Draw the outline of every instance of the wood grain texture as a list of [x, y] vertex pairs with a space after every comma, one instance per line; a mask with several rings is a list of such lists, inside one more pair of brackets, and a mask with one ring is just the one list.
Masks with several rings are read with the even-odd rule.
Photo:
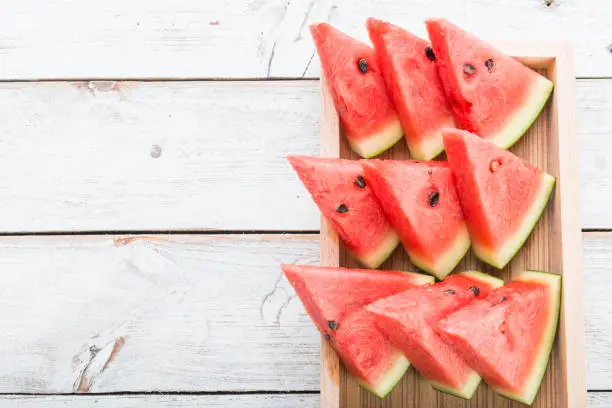
[[319, 390], [318, 336], [279, 268], [280, 263], [318, 263], [318, 236], [189, 236], [123, 237], [102, 236], [52, 237], [8, 237], [0, 239], [0, 312], [3, 328], [0, 332], [0, 392], [36, 392], [197, 391]]
[[[518, 44], [509, 55], [525, 55], [530, 65], [540, 68], [547, 66], [541, 73], [547, 75], [555, 84], [554, 95], [530, 129], [511, 149], [514, 153], [556, 177], [557, 184], [547, 208], [525, 245], [501, 272], [476, 259], [471, 253], [459, 264], [458, 270], [482, 270], [509, 281], [527, 269], [547, 271], [563, 275], [561, 315], [557, 336], [545, 375], [533, 406], [541, 408], [585, 408], [587, 403], [583, 316], [581, 256], [581, 228], [579, 206], [574, 198], [579, 191], [578, 168], [574, 122], [574, 79], [570, 47], [561, 43], [540, 48]], [[436, 391], [413, 370], [409, 372], [384, 401], [360, 387], [355, 379], [342, 368], [340, 379], [340, 406], [353, 408], [362, 407], [374, 408], [383, 406], [424, 408], [445, 407], [474, 407], [482, 408], [505, 407], [522, 407], [522, 404], [509, 401], [493, 392], [486, 384], [482, 384], [473, 398], [468, 401]], [[402, 251], [396, 251], [380, 268], [418, 271]], [[323, 144], [329, 136], [341, 141], [339, 158], [359, 159], [349, 147], [347, 142], [339, 130], [336, 134], [321, 134]], [[389, 159], [406, 159], [410, 158], [406, 143], [402, 141], [380, 156]], [[358, 267], [340, 242], [340, 266]], [[332, 106], [332, 100], [324, 93], [322, 103]], [[525, 54], [517, 54], [524, 46]]]
[[291, 230], [318, 229], [318, 213], [285, 158], [290, 151], [317, 153], [318, 89], [315, 82], [268, 83], [264, 82], [215, 83], [211, 82], [137, 83], [95, 81], [70, 83], [0, 83], [0, 171], [7, 176], [0, 179], [0, 231], [171, 230], [194, 229], [252, 230]]
[[[341, 368], [338, 356], [325, 339], [321, 336], [321, 408], [338, 408], [340, 401], [340, 378]], [[337, 136], [340, 132], [339, 118], [331, 100], [331, 95], [327, 86], [325, 77], [322, 77], [320, 90], [321, 94], [321, 148], [320, 157], [340, 157], [340, 140]], [[321, 216], [320, 238], [321, 266], [337, 267], [340, 263], [340, 248], [338, 235], [326, 218]]]
[[[0, 83], [0, 171], [7, 176], [0, 178], [0, 232], [110, 230], [275, 230], [294, 231], [319, 229], [319, 212], [285, 159], [287, 153], [319, 155], [319, 81], [305, 81], [239, 82], [124, 82], [102, 81], [66, 83]], [[612, 80], [582, 80], [577, 85], [577, 105], [580, 148], [582, 219], [585, 228], [612, 228], [612, 213], [604, 203], [612, 202], [612, 165], [608, 157], [612, 142], [608, 136], [612, 131]]]
[[[280, 263], [320, 264], [319, 237], [315, 235], [282, 236], [232, 235], [201, 237], [190, 235], [155, 236], [155, 237], [98, 236], [0, 237], [0, 314], [4, 318], [0, 336], [0, 393], [44, 393], [84, 391], [95, 392], [144, 391], [233, 391], [256, 390], [287, 391], [320, 390], [320, 337], [279, 268]], [[586, 233], [584, 237], [584, 280], [588, 381], [588, 389], [605, 390], [612, 384], [612, 342], [609, 335], [612, 320], [609, 281], [612, 271], [612, 233]], [[411, 392], [414, 383], [404, 382], [403, 393]], [[394, 262], [401, 259], [403, 252], [399, 251]], [[111, 359], [117, 343], [122, 345]]]
[[592, 0], [552, 1], [478, 0], [467, 2], [451, 2], [444, 0], [379, 0], [367, 2], [353, 2], [337, 0], [290, 1], [284, 0], [240, 0], [229, 2], [221, 0], [149, 0], [146, 8], [135, 2], [116, 0], [9, 0], [3, 2], [3, 12], [0, 16], [1, 79], [70, 78], [244, 78], [318, 76], [318, 62], [308, 31], [309, 23], [325, 20], [362, 39], [367, 38], [364, 26], [365, 19], [370, 16], [389, 19], [424, 36], [423, 20], [429, 17], [444, 16], [485, 38], [566, 38], [572, 40], [577, 51], [578, 76], [609, 76], [612, 72], [612, 60], [610, 56], [612, 5], [608, 0]]
[[5, 408], [54, 408], [60, 406], [64, 408], [79, 408], [95, 406], [97, 408], [196, 408], [203, 407], [244, 408], [315, 408], [319, 406], [319, 395], [306, 394], [252, 395], [123, 395], [101, 396], [73, 395], [39, 396], [0, 396], [0, 405]]
[[608, 246], [612, 237], [609, 233], [585, 233], [583, 241], [584, 288], [585, 310], [585, 327], [587, 351], [587, 385], [589, 389], [600, 390], [612, 390], [612, 339], [609, 335], [609, 327], [612, 327], [612, 298], [610, 298], [610, 276], [612, 276], [612, 263], [610, 259], [612, 251]]
[[[560, 365], [555, 366], [555, 361], [550, 362], [550, 371], [555, 374], [547, 393], [557, 396], [561, 392], [561, 405], [570, 408], [586, 407], [586, 361], [584, 337], [584, 314], [582, 266], [580, 248], [582, 248], [580, 212], [580, 201], [573, 199], [580, 192], [579, 157], [575, 153], [578, 149], [578, 142], [576, 133], [574, 64], [572, 47], [566, 45], [561, 45], [554, 51], [555, 59], [549, 67], [548, 73], [555, 84], [555, 89], [549, 105], [551, 110], [551, 118], [548, 124], [547, 145], [535, 147], [544, 151], [540, 154], [548, 155], [548, 167], [557, 178], [554, 201], [550, 210], [552, 220], [547, 226], [550, 230], [552, 240], [539, 241], [538, 246], [550, 246], [543, 251], [553, 251], [551, 270], [563, 275], [561, 293], [562, 299], [558, 332], [559, 354]], [[556, 406], [548, 401], [548, 406]], [[533, 252], [540, 252], [540, 247]]]
[[577, 123], [579, 139], [579, 155], [581, 178], [580, 177], [581, 190], [580, 199], [582, 208], [581, 215], [583, 226], [587, 228], [609, 228], [608, 225], [612, 226], [612, 212], [607, 204], [612, 202], [612, 162], [609, 156], [612, 147], [607, 136], [612, 134], [612, 86], [612, 81], [606, 80], [586, 80], [577, 82], [576, 97]]
[[612, 393], [602, 392], [590, 392], [588, 395], [588, 408], [612, 408]]

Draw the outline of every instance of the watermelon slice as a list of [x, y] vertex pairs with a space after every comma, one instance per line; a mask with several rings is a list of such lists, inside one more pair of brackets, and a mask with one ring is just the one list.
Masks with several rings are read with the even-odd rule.
[[436, 389], [467, 399], [471, 398], [480, 383], [480, 376], [469, 367], [459, 355], [435, 333], [434, 327], [441, 318], [467, 305], [476, 299], [486, 298], [490, 291], [503, 285], [503, 280], [478, 272], [472, 271], [453, 275], [438, 284], [408, 290], [377, 301], [366, 306], [366, 310], [374, 316], [378, 327], [391, 341], [395, 346], [402, 350], [413, 365]]
[[399, 272], [291, 265], [281, 265], [282, 269], [304, 305], [307, 312], [319, 330], [338, 354], [349, 372], [357, 378], [363, 386], [381, 398], [387, 395], [401, 378], [410, 364], [401, 351], [397, 350], [382, 334], [376, 327], [371, 315], [365, 312], [362, 306], [381, 298], [418, 286], [433, 283], [433, 278], [425, 275]]
[[444, 141], [449, 162], [455, 177], [456, 187], [467, 224], [475, 254], [483, 261], [500, 269], [506, 265], [527, 239], [546, 206], [554, 187], [555, 178], [516, 156], [470, 133], [455, 129], [445, 130]]
[[518, 278], [505, 286], [494, 291], [486, 298], [475, 302], [441, 320], [437, 326], [437, 331], [482, 377], [491, 386], [500, 394], [528, 405], [533, 403], [545, 372], [555, 335], [559, 315], [561, 280], [561, 276], [541, 272], [527, 271]]
[[507, 148], [514, 144], [533, 123], [543, 108], [553, 89], [553, 83], [541, 75], [444, 19], [433, 19], [426, 22], [427, 27], [434, 51], [441, 80], [457, 121], [461, 127], [491, 141], [502, 148]]
[[311, 25], [311, 31], [335, 106], [349, 143], [354, 151], [363, 157], [372, 157], [385, 151], [402, 138], [402, 131], [400, 123], [387, 92], [373, 49], [325, 23]]
[[371, 41], [374, 45], [378, 60], [388, 92], [392, 99], [400, 120], [412, 157], [421, 160], [431, 160], [443, 150], [443, 146], [441, 129], [445, 127], [455, 127], [452, 112], [446, 98], [437, 72], [433, 50], [426, 41], [395, 25], [369, 17], [367, 27]]
[[363, 265], [370, 268], [376, 268], [383, 263], [399, 244], [399, 239], [396, 233], [388, 222], [380, 205], [363, 176], [364, 170], [360, 162], [340, 159], [297, 156], [289, 155], [288, 159], [322, 213], [330, 222], [348, 249], [359, 261]]
[[441, 279], [451, 272], [468, 250], [470, 245], [469, 235], [457, 196], [451, 170], [445, 162], [432, 162], [377, 160], [362, 161], [365, 170], [366, 180], [380, 202], [389, 221], [399, 234], [402, 242], [413, 263], [421, 269], [430, 273]]

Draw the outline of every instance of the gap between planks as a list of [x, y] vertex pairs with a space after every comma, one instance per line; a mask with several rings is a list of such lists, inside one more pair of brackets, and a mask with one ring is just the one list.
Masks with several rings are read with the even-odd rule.
[[319, 395], [321, 391], [315, 390], [264, 390], [242, 391], [167, 391], [128, 391], [106, 392], [69, 393], [50, 393], [40, 392], [36, 393], [18, 392], [12, 392], [6, 393], [0, 392], [0, 398], [7, 396], [72, 396], [84, 398], [84, 397], [107, 396], [154, 396], [177, 395], [191, 395], [196, 396], [200, 395], [204, 396], [208, 395], [229, 396], [234, 395], [238, 396], [245, 395], [245, 396], [252, 395]]
[[0, 232], [0, 237], [17, 237], [40, 236], [104, 236], [129, 235], [139, 236], [162, 235], [255, 235], [317, 235], [321, 232], [318, 230], [226, 230], [124, 230], [88, 230], [86, 231], [45, 231], [23, 232]]
[[[28, 232], [0, 232], [0, 237], [32, 237], [77, 236], [153, 236], [158, 235], [162, 236], [183, 235], [202, 235], [206, 236], [225, 235], [277, 235], [281, 236], [288, 235], [319, 235], [321, 230], [219, 230], [125, 230], [127, 231], [119, 230], [96, 230], [94, 231], [50, 231]], [[607, 235], [608, 233], [612, 233], [612, 229], [606, 228], [585, 228], [581, 230], [584, 235], [594, 234], [595, 236], [599, 234]]]
[[[24, 83], [22, 84], [37, 83], [70, 82], [139, 82], [146, 83], [169, 82], [281, 82], [304, 81], [320, 81], [320, 76], [307, 76], [303, 77], [255, 77], [251, 78], [247, 77], [240, 78], [224, 77], [163, 77], [159, 78], [153, 77], [145, 77], [115, 78], [111, 77], [73, 78], [64, 77], [39, 79], [35, 78], [6, 78], [0, 79], [0, 83]], [[575, 76], [576, 80], [587, 81], [591, 80], [595, 81], [602, 80], [612, 80], [612, 76]]]

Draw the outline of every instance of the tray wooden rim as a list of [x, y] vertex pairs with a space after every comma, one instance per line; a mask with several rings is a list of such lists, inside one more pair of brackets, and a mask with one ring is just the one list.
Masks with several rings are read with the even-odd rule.
[[[560, 320], [557, 334], [561, 352], [563, 378], [559, 379], [563, 389], [562, 401], [565, 408], [587, 408], [586, 373], [586, 357], [584, 345], [584, 310], [581, 260], [582, 240], [579, 203], [575, 193], [580, 190], [578, 159], [578, 140], [576, 131], [574, 94], [575, 80], [572, 45], [565, 41], [499, 41], [494, 44], [507, 54], [511, 55], [532, 68], [543, 68], [547, 70], [547, 75], [556, 85], [551, 99], [552, 111], [552, 132], [558, 139], [558, 153], [557, 184], [555, 192], [555, 210], [560, 212], [560, 231], [556, 231], [562, 249], [561, 260], [563, 278]], [[321, 75], [321, 138], [320, 153], [322, 157], [340, 157], [340, 127], [337, 114], [325, 83], [325, 78]], [[333, 350], [322, 337], [321, 342], [321, 408], [338, 408], [340, 404], [340, 362]], [[322, 216], [321, 221], [321, 264], [327, 266], [339, 266], [339, 241], [336, 233]]]

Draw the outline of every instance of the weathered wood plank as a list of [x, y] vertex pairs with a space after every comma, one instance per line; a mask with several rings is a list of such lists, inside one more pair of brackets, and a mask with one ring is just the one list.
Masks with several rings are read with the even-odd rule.
[[584, 255], [583, 268], [584, 273], [583, 277], [585, 294], [585, 322], [587, 353], [587, 384], [590, 389], [601, 390], [612, 390], [612, 340], [608, 334], [612, 325], [612, 298], [610, 294], [610, 276], [612, 276], [612, 233], [585, 233], [583, 243], [583, 251]]
[[238, 230], [263, 229], [267, 230], [318, 229], [318, 214], [284, 157], [291, 152], [316, 154], [319, 145], [317, 133], [319, 97], [318, 81], [217, 83], [213, 82], [130, 83], [98, 82], [68, 83], [0, 83], [0, 172], [6, 176], [0, 178], [0, 231], [141, 230], [217, 229]]
[[592, 392], [588, 394], [588, 404], [589, 408], [612, 408], [612, 393], [606, 392]]
[[3, 328], [0, 332], [0, 392], [145, 391], [158, 390], [183, 391], [300, 390], [319, 390], [319, 337], [281, 274], [279, 264], [283, 262], [315, 262], [318, 258], [318, 237], [246, 236], [168, 236], [125, 238], [94, 236], [5, 238], [0, 240], [0, 312]]
[[609, 154], [612, 150], [612, 143], [609, 137], [612, 132], [612, 96], [612, 81], [590, 80], [578, 81], [576, 96], [578, 127], [580, 150], [581, 190], [580, 198], [581, 202], [583, 227], [592, 228], [612, 228], [612, 213], [609, 209], [607, 203], [612, 203], [612, 162]]
[[363, 24], [369, 15], [390, 19], [424, 36], [423, 19], [434, 16], [444, 16], [486, 38], [569, 38], [575, 43], [577, 72], [580, 76], [609, 76], [612, 72], [612, 60], [609, 49], [612, 36], [612, 4], [607, 0], [544, 1], [480, 0], [465, 2], [451, 2], [443, 0], [381, 0], [366, 2], [342, 2], [331, 0], [296, 1], [276, 0], [205, 1], [193, 0], [149, 0], [145, 8], [134, 2], [115, 0], [100, 1], [94, 0], [10, 0], [3, 2], [3, 12], [0, 16], [0, 79], [65, 78], [192, 78], [215, 77], [234, 78], [318, 76], [318, 63], [308, 31], [308, 23], [326, 20], [362, 39], [367, 38]]
[[[319, 337], [278, 266], [282, 262], [319, 264], [319, 241], [317, 235], [299, 236], [224, 235], [219, 236], [174, 235], [130, 238], [113, 236], [29, 237], [1, 237], [0, 242], [0, 310], [3, 329], [0, 333], [0, 392], [65, 392], [170, 391], [319, 390]], [[612, 346], [608, 333], [612, 323], [608, 285], [612, 269], [612, 234], [588, 233], [584, 241], [584, 273], [586, 308], [586, 336], [588, 348], [588, 388], [597, 390], [609, 389], [612, 382]]]
[[260, 407], [271, 408], [317, 408], [319, 403], [319, 395], [308, 394], [252, 395], [123, 395], [99, 396], [77, 395], [23, 396], [0, 396], [0, 406], [7, 408], [17, 407], [22, 408], [54, 408], [60, 406], [64, 408], [78, 408], [95, 406], [97, 408], [196, 408], [203, 407], [246, 408]]
[[[285, 159], [286, 154], [319, 154], [319, 81], [245, 82], [99, 82], [0, 83], [0, 170], [5, 176], [0, 179], [0, 232], [42, 231], [125, 230], [318, 230], [319, 213]], [[612, 214], [604, 203], [612, 202], [612, 165], [608, 165], [607, 153], [612, 147], [609, 136], [612, 131], [612, 80], [582, 80], [578, 82], [577, 104], [581, 145], [582, 207], [583, 226], [589, 228], [612, 228]]]

